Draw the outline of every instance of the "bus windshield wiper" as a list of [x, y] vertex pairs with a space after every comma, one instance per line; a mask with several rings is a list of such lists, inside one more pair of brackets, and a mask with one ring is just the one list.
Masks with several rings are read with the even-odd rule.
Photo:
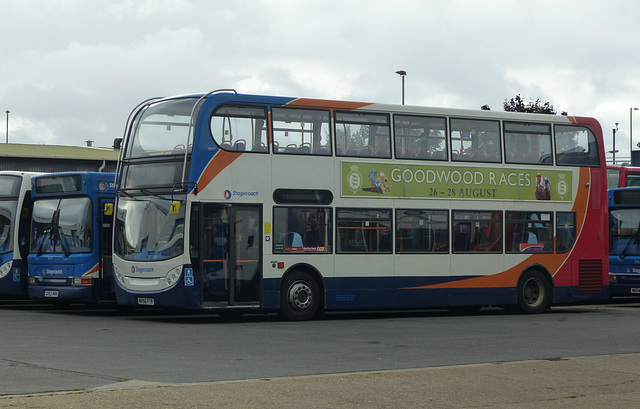
[[58, 224], [57, 229], [57, 235], [59, 242], [60, 240], [61, 247], [66, 257], [68, 257], [71, 253], [64, 239], [64, 233], [62, 228]]
[[50, 231], [50, 235], [52, 242], [52, 246], [54, 253], [58, 240], [60, 243], [60, 245], [66, 257], [68, 257], [71, 253], [63, 237], [64, 233], [62, 228], [59, 224], [60, 214], [61, 212], [59, 208], [60, 203], [59, 201], [58, 207], [54, 212], [52, 216], [51, 226]]

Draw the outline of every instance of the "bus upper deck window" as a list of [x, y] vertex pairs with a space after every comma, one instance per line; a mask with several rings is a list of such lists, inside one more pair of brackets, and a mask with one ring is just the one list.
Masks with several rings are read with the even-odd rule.
[[268, 153], [267, 136], [267, 121], [266, 108], [257, 106], [222, 106], [214, 112], [210, 122], [210, 128], [211, 134], [214, 140], [223, 150], [241, 152], [249, 151], [263, 153]]

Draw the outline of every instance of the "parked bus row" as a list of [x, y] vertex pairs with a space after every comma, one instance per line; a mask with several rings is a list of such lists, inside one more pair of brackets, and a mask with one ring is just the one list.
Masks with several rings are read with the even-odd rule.
[[[514, 306], [525, 312], [541, 312], [554, 303], [601, 301], [609, 298], [607, 179], [602, 130], [595, 118], [433, 108], [239, 94], [230, 91], [147, 100], [134, 109], [127, 123], [115, 182], [112, 214], [107, 198], [97, 197], [94, 183], [60, 175], [36, 176], [29, 202], [34, 207], [28, 244], [10, 247], [16, 256], [3, 258], [0, 286], [29, 263], [28, 279], [21, 283], [33, 297], [48, 299], [107, 297], [114, 293], [118, 305], [209, 309], [222, 313], [241, 311], [279, 312], [288, 319], [307, 320], [325, 311], [446, 307]], [[24, 206], [14, 187], [7, 199]], [[88, 219], [100, 224], [89, 235]], [[55, 263], [73, 259], [77, 268]], [[86, 255], [102, 244], [95, 259]], [[113, 280], [105, 272], [113, 261]], [[50, 256], [50, 265], [38, 259]], [[20, 223], [12, 223], [19, 236]]]
[[1, 171], [0, 176], [0, 295], [38, 299], [59, 303], [81, 302], [94, 303], [104, 300], [115, 300], [114, 296], [111, 260], [113, 207], [115, 202], [114, 173], [77, 172], [44, 174], [21, 172]]

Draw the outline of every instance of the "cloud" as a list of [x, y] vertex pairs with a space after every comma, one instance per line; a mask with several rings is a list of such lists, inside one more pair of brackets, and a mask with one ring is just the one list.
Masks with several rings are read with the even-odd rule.
[[10, 123], [18, 140], [82, 144], [89, 138], [108, 146], [121, 135], [130, 109], [149, 97], [233, 88], [240, 92], [391, 103], [399, 103], [401, 81], [395, 70], [406, 70], [406, 103], [475, 109], [487, 103], [494, 110], [501, 110], [503, 101], [519, 93], [526, 98], [539, 99], [572, 114], [598, 117], [606, 130], [618, 121], [621, 135], [628, 134], [628, 107], [640, 104], [640, 86], [638, 49], [640, 4], [620, 0], [558, 3], [548, 0], [533, 2], [452, 0], [445, 2], [414, 0], [387, 1], [325, 0], [206, 1], [202, 0], [69, 0], [65, 1], [27, 0], [4, 3], [0, 19], [0, 36], [11, 39], [0, 44], [0, 113], [8, 108], [16, 119]]

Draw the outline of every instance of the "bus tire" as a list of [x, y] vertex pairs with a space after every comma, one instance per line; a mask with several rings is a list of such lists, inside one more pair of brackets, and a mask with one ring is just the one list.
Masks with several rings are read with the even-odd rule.
[[548, 279], [543, 273], [538, 270], [529, 270], [522, 275], [518, 284], [518, 296], [517, 301], [519, 310], [524, 313], [533, 314], [540, 313], [549, 308], [552, 300], [552, 289]]
[[316, 279], [309, 273], [302, 271], [294, 271], [286, 277], [282, 283], [280, 294], [280, 314], [283, 318], [294, 321], [310, 320], [319, 312], [321, 300], [320, 287]]

